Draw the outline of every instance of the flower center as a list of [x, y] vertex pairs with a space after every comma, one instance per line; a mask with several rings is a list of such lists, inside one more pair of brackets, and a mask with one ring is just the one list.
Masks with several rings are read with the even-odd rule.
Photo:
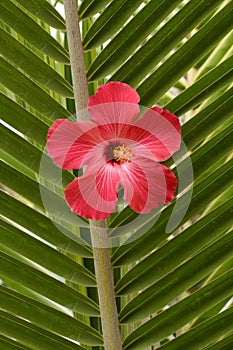
[[113, 157], [115, 161], [120, 163], [131, 162], [132, 154], [131, 150], [129, 148], [124, 146], [124, 143], [123, 145], [119, 145], [114, 148], [113, 151]]

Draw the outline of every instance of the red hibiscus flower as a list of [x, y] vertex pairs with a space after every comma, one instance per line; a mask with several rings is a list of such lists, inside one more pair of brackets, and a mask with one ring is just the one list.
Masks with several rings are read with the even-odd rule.
[[93, 121], [82, 121], [75, 123], [62, 119], [55, 121], [48, 131], [47, 140], [47, 149], [49, 155], [57, 166], [69, 170], [81, 168], [85, 166], [83, 175], [77, 178], [69, 184], [65, 191], [65, 198], [72, 211], [81, 216], [97, 220], [106, 219], [114, 210], [118, 200], [118, 191], [121, 186], [124, 190], [124, 200], [136, 213], [147, 213], [162, 204], [166, 204], [173, 200], [177, 184], [177, 180], [173, 172], [159, 162], [167, 160], [175, 152], [180, 148], [180, 126], [179, 119], [174, 115], [157, 107], [149, 108], [141, 117], [138, 103], [140, 98], [136, 91], [126, 84], [118, 82], [110, 82], [100, 87], [95, 95], [91, 96], [88, 103], [88, 111]]

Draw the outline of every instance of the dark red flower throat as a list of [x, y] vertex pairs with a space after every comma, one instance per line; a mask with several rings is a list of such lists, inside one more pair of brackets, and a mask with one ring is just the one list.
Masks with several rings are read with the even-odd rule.
[[129, 147], [128, 147], [120, 142], [115, 142], [107, 145], [106, 150], [106, 160], [109, 162], [121, 164], [132, 161], [132, 152]]

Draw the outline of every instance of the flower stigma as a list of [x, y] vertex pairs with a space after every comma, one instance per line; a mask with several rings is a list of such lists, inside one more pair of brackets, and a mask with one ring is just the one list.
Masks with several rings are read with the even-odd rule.
[[121, 164], [127, 162], [131, 162], [132, 154], [131, 150], [123, 144], [124, 145], [119, 145], [114, 148], [113, 151], [113, 159]]

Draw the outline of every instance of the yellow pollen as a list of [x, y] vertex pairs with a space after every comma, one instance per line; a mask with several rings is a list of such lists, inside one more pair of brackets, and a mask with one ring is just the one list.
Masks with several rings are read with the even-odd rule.
[[129, 162], [131, 162], [132, 154], [131, 150], [127, 147], [124, 146], [124, 144], [122, 145], [120, 145], [114, 148], [113, 153], [113, 157], [115, 160], [116, 161], [120, 163]]

